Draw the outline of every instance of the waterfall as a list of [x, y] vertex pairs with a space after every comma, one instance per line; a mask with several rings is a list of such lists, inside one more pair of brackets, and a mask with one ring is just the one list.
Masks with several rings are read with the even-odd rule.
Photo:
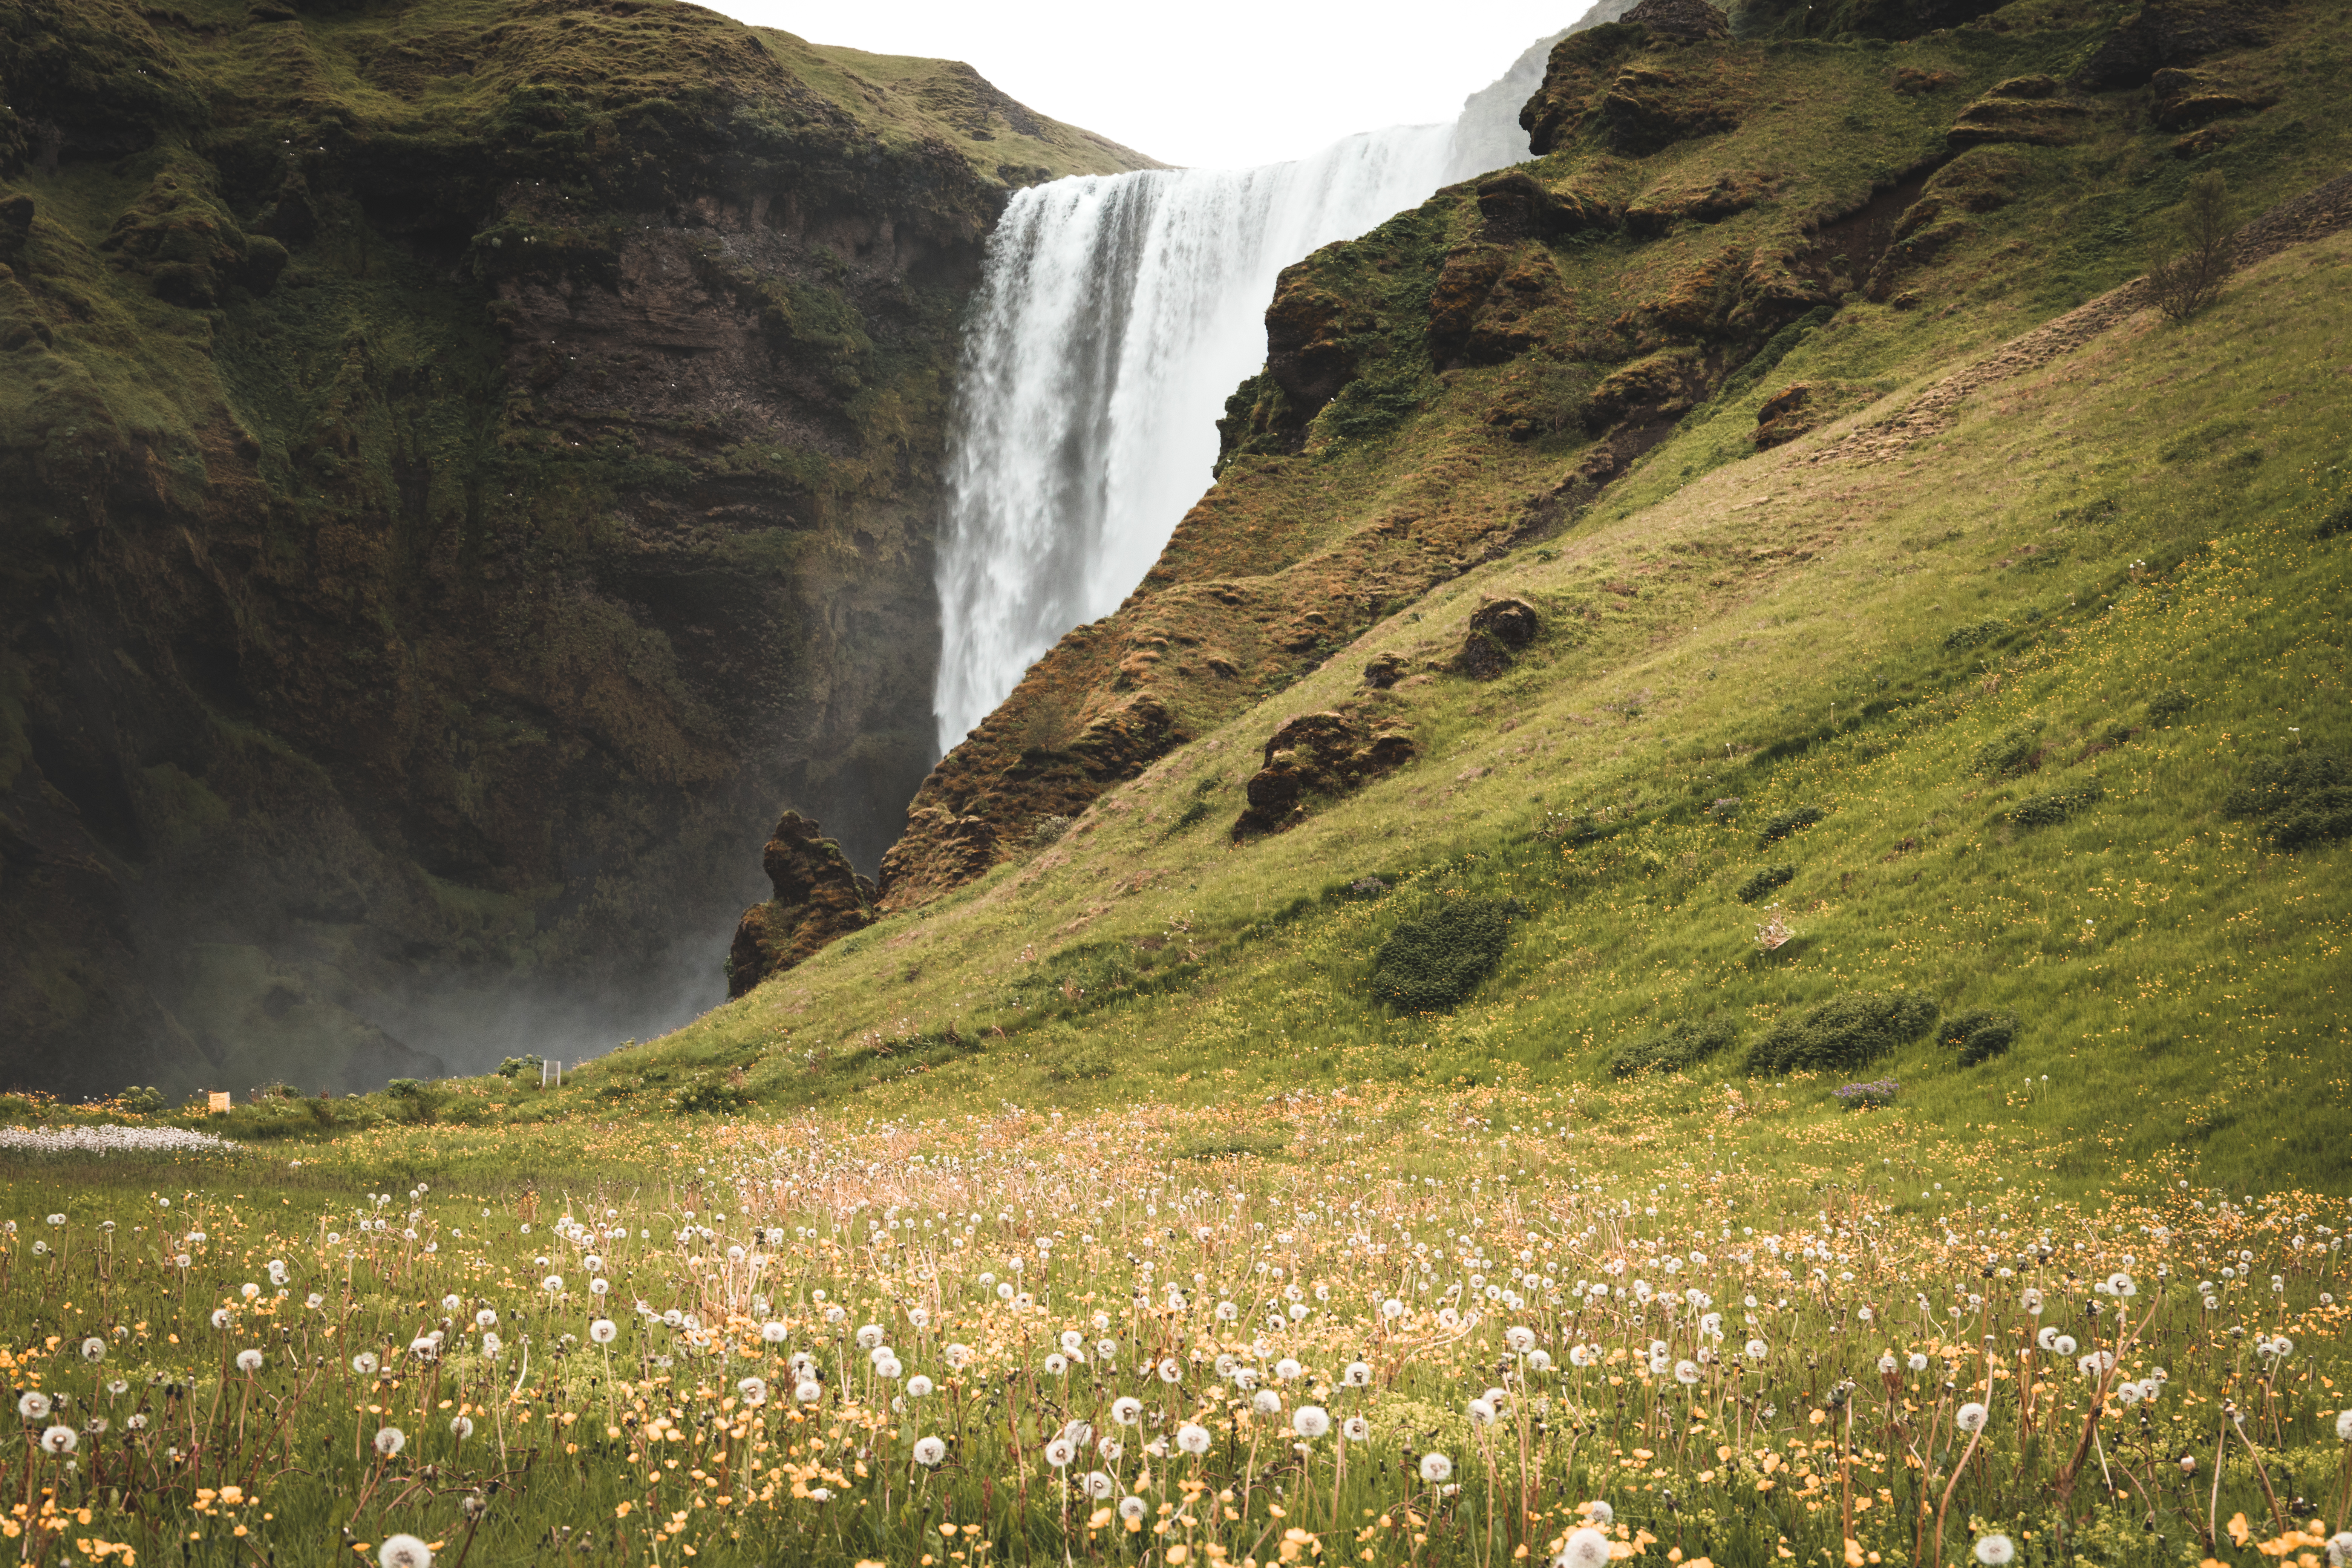
[[[1360, 235], [1449, 183], [1527, 156], [1516, 114], [1540, 78], [1549, 38], [1530, 48], [1502, 80], [1471, 98], [1454, 123], [1394, 128], [1351, 136], [1306, 160], [1238, 171], [1178, 170], [1071, 177], [1017, 192], [992, 237], [968, 325], [948, 457], [946, 523], [938, 568], [943, 640], [934, 702], [942, 754], [1010, 693], [1026, 668], [1071, 627], [1111, 612], [1140, 579], [1210, 479], [1224, 399], [1265, 361], [1263, 314], [1281, 269], [1324, 245]], [[1602, 0], [1580, 27], [1621, 11], [1632, 0]]]

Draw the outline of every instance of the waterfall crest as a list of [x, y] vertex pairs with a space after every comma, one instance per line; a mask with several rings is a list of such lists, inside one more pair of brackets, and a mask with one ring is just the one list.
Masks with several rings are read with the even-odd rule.
[[[1008, 695], [1027, 668], [1071, 627], [1111, 612], [1141, 578], [1208, 481], [1218, 447], [1214, 423], [1233, 388], [1264, 363], [1263, 313], [1281, 269], [1326, 244], [1360, 235], [1449, 183], [1527, 156], [1517, 112], [1540, 78], [1550, 38], [1528, 49], [1503, 79], [1470, 99], [1454, 123], [1384, 129], [1348, 138], [1306, 160], [1238, 171], [1178, 170], [1067, 178], [1016, 193], [992, 237], [969, 323], [948, 453], [947, 512], [938, 566], [943, 646], [933, 700], [942, 754]], [[1632, 0], [1601, 0], [1580, 27], [1622, 10]]]

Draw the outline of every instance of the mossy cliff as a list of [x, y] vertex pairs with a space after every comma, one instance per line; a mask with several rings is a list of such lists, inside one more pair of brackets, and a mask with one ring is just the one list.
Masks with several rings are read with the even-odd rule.
[[747, 856], [785, 801], [821, 816], [870, 867], [929, 760], [935, 478], [956, 320], [990, 226], [1015, 184], [1149, 161], [1026, 110], [960, 65], [829, 49], [679, 4], [0, 1], [0, 1074], [52, 1089], [356, 1085], [530, 1043], [562, 1056], [720, 993], [724, 933], [755, 888]]
[[[1230, 400], [1219, 477], [1118, 613], [1071, 633], [927, 780], [880, 879], [883, 908], [907, 910], [1023, 855], [1120, 782], [1304, 678], [1438, 585], [1515, 550], [1567, 533], [1691, 421], [1741, 432], [1646, 486], [1656, 492], [1833, 421], [1892, 391], [1898, 380], [1774, 377], [1802, 346], [1871, 342], [1870, 363], [1927, 366], [2027, 329], [2138, 274], [2192, 176], [2220, 170], [2248, 216], [2343, 172], [2352, 145], [2328, 102], [2342, 82], [2342, 0], [2017, 0], [2009, 5], [1850, 3], [1833, 13], [1754, 0], [1726, 14], [1696, 0], [1646, 0], [1618, 20], [1564, 37], [1523, 113], [1532, 160], [1445, 190], [1359, 240], [1330, 246], [1286, 271], [1266, 317], [1267, 364]], [[1365, 671], [1343, 721], [1394, 732], [1416, 681], [1507, 668], [1508, 649], [1454, 641]], [[1547, 638], [1580, 640], [1640, 590], [1623, 580], [1548, 614]]]

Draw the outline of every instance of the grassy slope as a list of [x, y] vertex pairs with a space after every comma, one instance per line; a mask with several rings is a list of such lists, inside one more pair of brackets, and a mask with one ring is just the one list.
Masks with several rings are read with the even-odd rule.
[[[2235, 134], [2199, 158], [2184, 157], [2144, 90], [2093, 95], [2058, 144], [1979, 147], [1942, 167], [1926, 193], [1942, 205], [1933, 256], [1897, 268], [1863, 300], [1871, 258], [1888, 247], [1927, 172], [1951, 156], [1946, 132], [1967, 104], [2004, 79], [2074, 70], [2113, 16], [2049, 5], [2010, 6], [1989, 26], [1942, 32], [1896, 45], [1781, 41], [1654, 47], [1633, 58], [1675, 77], [1674, 104], [1729, 115], [1731, 126], [1632, 156], [1595, 129], [1524, 168], [1549, 189], [1629, 215], [1544, 240], [1508, 237], [1485, 219], [1475, 182], [1450, 188], [1358, 241], [1328, 247], [1284, 274], [1268, 328], [1339, 351], [1355, 377], [1307, 423], [1276, 366], [1245, 383], [1229, 409], [1227, 460], [1137, 591], [1112, 616], [1073, 630], [926, 783], [882, 889], [895, 910], [920, 904], [943, 880], [932, 858], [952, 816], [981, 815], [1007, 847], [1026, 843], [1034, 824], [1082, 810], [1158, 714], [1178, 738], [1208, 735], [1531, 523], [1591, 499], [1572, 477], [1603, 455], [1579, 408], [1646, 366], [1666, 365], [1713, 437], [1615, 485], [1643, 500], [1748, 452], [1758, 405], [1800, 374], [1839, 407], [2021, 331], [2143, 271], [2150, 241], [2199, 171], [2221, 171], [2248, 213], [2282, 202], [2352, 163], [2352, 137], [2326, 107], [2345, 61], [2341, 0], [2313, 0], [2283, 12], [2270, 43], [2212, 58], [2200, 68], [2273, 106], [2221, 127]], [[1774, 365], [1793, 318], [1833, 308], [1840, 353]], [[1460, 262], [1485, 254], [1505, 271], [1498, 285], [1457, 292]], [[1458, 355], [1438, 330], [1447, 299], [1467, 300], [1472, 326]], [[1638, 407], [1604, 442], [1622, 453], [1648, 418]], [[1906, 75], [1942, 82], [1931, 92], [1898, 90]]]
[[[1916, 986], [1945, 1005], [2011, 1008], [2026, 1026], [2010, 1056], [1965, 1072], [1918, 1045], [1886, 1066], [1931, 1127], [2001, 1121], [2074, 1183], [2178, 1142], [2233, 1185], [2291, 1169], [2330, 1181], [2323, 1106], [2343, 1095], [2346, 1041], [2332, 994], [2351, 902], [2341, 847], [2276, 856], [2217, 809], [2252, 756], [2345, 742], [2342, 543], [2311, 542], [2323, 506], [2342, 503], [2342, 428], [2328, 414], [2341, 346], [2326, 308], [2352, 262], [2342, 236], [2273, 259], [2185, 330], [2144, 317], [1969, 405], [1959, 426], [1903, 464], [1853, 468], [1809, 462], [1836, 427], [1641, 502], [1633, 491], [1569, 539], [1487, 566], [1381, 626], [1320, 672], [1106, 797], [1060, 844], [958, 896], [853, 939], [673, 1037], [600, 1059], [529, 1114], [655, 1103], [713, 1067], [747, 1067], [750, 1089], [773, 1104], [851, 1093], [874, 1116], [959, 1103], [1235, 1102], [1307, 1083], [1411, 1079], [1540, 1086], [1599, 1078], [1610, 1051], [1675, 1018], [1727, 1015], [1749, 1035], [1782, 1010], [1853, 990]], [[1448, 650], [1481, 597], [1509, 591], [1542, 605], [1551, 630], [1496, 686], [1441, 677], [1399, 688], [1423, 751], [1417, 762], [1282, 837], [1233, 850], [1223, 837], [1258, 741], [1286, 714], [1349, 699], [1366, 658]], [[1364, 994], [1370, 953], [1419, 887], [1507, 888], [1529, 905], [1497, 976], [1453, 1016], [1392, 1016]], [[1731, 889], [1768, 861], [1799, 867], [1781, 896], [1801, 939], [1766, 960]], [[2095, 780], [2105, 797], [2074, 822], [2021, 831], [2002, 816], [2020, 797]], [[2013, 729], [2035, 728], [2048, 760], [2009, 784], [1971, 771], [1979, 750]], [[1801, 803], [1828, 819], [1764, 851], [1756, 825]], [[1649, 471], [1674, 473], [1711, 438], [1703, 421], [1658, 451]], [[1795, 375], [1861, 354], [1835, 332], [1789, 363]], [[1578, 846], [1546, 826], [1601, 813], [1627, 830]], [[1385, 900], [1352, 897], [1346, 884], [1373, 872], [1405, 883]], [[1995, 641], [1947, 652], [1949, 632], [1998, 620]], [[1748, 802], [1730, 826], [1698, 815], [1721, 795]], [[2177, 690], [2192, 705], [2151, 723], [2148, 700]], [[1734, 1050], [1695, 1086], [1738, 1073]]]

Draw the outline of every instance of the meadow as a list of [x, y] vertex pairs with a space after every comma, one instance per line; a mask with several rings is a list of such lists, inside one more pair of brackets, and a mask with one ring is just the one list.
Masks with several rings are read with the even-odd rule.
[[570, 1112], [533, 1125], [397, 1125], [258, 1149], [171, 1129], [180, 1150], [11, 1148], [0, 1303], [19, 1416], [5, 1533], [28, 1563], [816, 1562], [1424, 1563], [1927, 1563], [2337, 1562], [2352, 1464], [2341, 1282], [2345, 1200], [2294, 1190], [2234, 1194], [2159, 1163], [2118, 1168], [2095, 1204], [2056, 1197], [2023, 1140], [1867, 1110], [1823, 1114], [1807, 1083], [1726, 1091], [1666, 1076], [1592, 1090], [1337, 1086], [1243, 1104], [969, 1111], [853, 1123], [825, 1114], [667, 1122]]

